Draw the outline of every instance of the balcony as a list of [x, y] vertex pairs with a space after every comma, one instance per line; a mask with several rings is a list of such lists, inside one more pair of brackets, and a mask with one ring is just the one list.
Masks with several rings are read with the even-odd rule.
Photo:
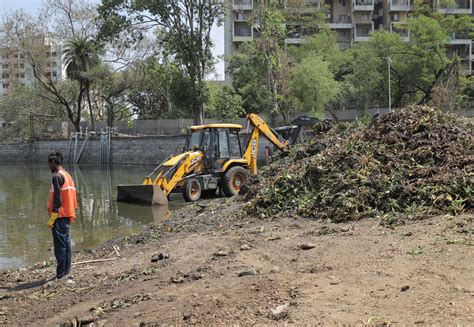
[[352, 26], [351, 17], [342, 15], [338, 17], [330, 19], [328, 24], [331, 29], [352, 29]]
[[374, 9], [374, 0], [352, 0], [352, 11], [373, 11]]
[[284, 6], [286, 10], [291, 12], [304, 14], [305, 13], [314, 13], [316, 9], [320, 8], [320, 1], [318, 0], [284, 0]]
[[253, 39], [253, 30], [252, 26], [245, 22], [234, 22], [233, 37], [233, 41], [236, 42], [243, 42], [252, 41]]
[[402, 22], [391, 22], [390, 25], [390, 33], [394, 33], [399, 34], [402, 40], [406, 42], [408, 42], [410, 38], [410, 31], [402, 27], [406, 24]]
[[410, 11], [411, 9], [411, 5], [410, 0], [390, 0], [389, 3], [389, 7], [390, 11]]
[[472, 41], [471, 40], [469, 33], [469, 32], [462, 33], [456, 32], [458, 33], [453, 33], [449, 40], [448, 40], [447, 44], [452, 45], [470, 45]]
[[472, 0], [441, 0], [445, 3], [441, 3], [440, 0], [437, 0], [438, 10], [440, 13], [449, 14], [471, 14], [473, 13], [472, 6]]
[[370, 35], [373, 33], [374, 29], [374, 23], [372, 22], [370, 23], [363, 24], [361, 23], [357, 23], [353, 25], [354, 41], [357, 42], [364, 42], [369, 40], [370, 39]]
[[253, 0], [233, 0], [233, 9], [236, 10], [240, 11], [245, 10], [253, 10]]

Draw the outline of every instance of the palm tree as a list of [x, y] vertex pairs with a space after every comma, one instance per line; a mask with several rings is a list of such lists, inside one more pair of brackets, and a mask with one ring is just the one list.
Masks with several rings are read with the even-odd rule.
[[100, 47], [92, 40], [79, 36], [68, 41], [65, 46], [65, 50], [63, 51], [63, 55], [66, 68], [66, 74], [69, 79], [79, 82], [80, 88], [80, 92], [78, 104], [78, 110], [81, 110], [82, 102], [82, 98], [84, 94], [88, 97], [87, 98], [90, 114], [92, 130], [95, 130], [90, 94], [91, 85], [94, 81], [94, 77], [91, 73], [92, 69], [100, 64]]

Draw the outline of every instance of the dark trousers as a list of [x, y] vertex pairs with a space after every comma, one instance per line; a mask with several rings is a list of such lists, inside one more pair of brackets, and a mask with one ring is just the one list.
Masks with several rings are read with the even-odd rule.
[[57, 262], [57, 278], [60, 279], [69, 274], [71, 267], [71, 263], [72, 253], [70, 237], [70, 222], [69, 218], [58, 218], [55, 222], [52, 230], [54, 243], [54, 251]]

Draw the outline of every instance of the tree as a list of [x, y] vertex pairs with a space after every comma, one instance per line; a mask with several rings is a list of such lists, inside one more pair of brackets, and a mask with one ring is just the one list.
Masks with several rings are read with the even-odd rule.
[[322, 15], [324, 9], [308, 8], [306, 1], [296, 0], [283, 2], [275, 0], [258, 1], [254, 14], [250, 20], [249, 24], [255, 27], [257, 36], [253, 42], [243, 46], [240, 54], [228, 59], [230, 64], [227, 73], [233, 77], [233, 87], [242, 98], [244, 107], [247, 112], [254, 112], [265, 111], [271, 113], [278, 113], [282, 115], [285, 121], [288, 121], [289, 114], [294, 108], [291, 98], [289, 81], [289, 77], [297, 62], [300, 51], [293, 49], [286, 44], [287, 37], [296, 34], [306, 42], [311, 34], [324, 28], [324, 23]]
[[225, 121], [236, 119], [244, 117], [246, 113], [242, 106], [242, 99], [240, 95], [236, 93], [234, 89], [230, 86], [226, 85], [222, 87], [216, 83], [209, 82], [209, 86], [210, 92], [210, 96], [211, 100], [208, 107], [206, 111], [207, 117], [211, 118], [218, 119]]
[[148, 0], [135, 1], [129, 0], [103, 0], [99, 10], [101, 21], [101, 36], [105, 39], [110, 40], [125, 32], [136, 33], [138, 29], [158, 29], [158, 34], [160, 45], [165, 53], [165, 57], [172, 56], [176, 62], [184, 69], [188, 83], [188, 94], [191, 104], [195, 123], [200, 125], [203, 121], [206, 92], [205, 77], [212, 67], [213, 62], [211, 32], [212, 28], [217, 25], [221, 25], [223, 20], [224, 0], [179, 0], [166, 2], [162, 1]]
[[87, 99], [90, 115], [92, 130], [95, 130], [93, 112], [90, 93], [91, 91], [91, 86], [95, 79], [92, 73], [94, 68], [98, 66], [100, 62], [99, 52], [100, 48], [96, 43], [91, 40], [81, 36], [72, 39], [67, 42], [63, 53], [65, 65], [66, 65], [66, 73], [69, 79], [78, 82], [79, 86], [78, 108], [82, 108], [83, 96], [85, 95]]
[[[80, 131], [80, 124], [82, 117], [84, 91], [78, 82], [59, 82], [48, 70], [48, 65], [47, 45], [59, 46], [59, 40], [66, 35], [73, 37], [77, 35], [84, 37], [94, 30], [96, 10], [91, 10], [91, 5], [84, 1], [62, 0], [48, 0], [45, 4], [43, 12], [40, 16], [34, 17], [22, 11], [17, 11], [3, 17], [0, 33], [0, 39], [3, 46], [9, 49], [9, 53], [17, 55], [24, 59], [35, 81], [42, 89], [39, 95], [53, 105], [61, 108], [61, 112], [71, 121], [77, 131]], [[48, 21], [63, 22], [58, 24], [52, 30]]]
[[100, 103], [98, 107], [103, 109], [103, 111], [99, 110], [98, 113], [99, 117], [106, 120], [107, 126], [111, 128], [114, 127], [115, 122], [131, 118], [133, 115], [138, 113], [138, 111], [129, 100], [128, 93], [136, 83], [143, 78], [142, 74], [137, 70], [130, 69], [119, 72], [115, 72], [109, 67], [102, 67], [104, 76], [95, 83], [96, 88], [95, 91], [97, 99]]
[[0, 98], [0, 108], [2, 109], [3, 117], [7, 123], [6, 127], [0, 129], [0, 140], [5, 141], [21, 141], [37, 137], [44, 132], [47, 122], [52, 119], [57, 117], [57, 112], [50, 102], [45, 100], [37, 95], [38, 90], [31, 86], [17, 86], [12, 89], [10, 93]]
[[329, 102], [334, 100], [339, 92], [339, 84], [334, 78], [329, 68], [329, 63], [317, 56], [309, 56], [303, 60], [292, 72], [290, 78], [290, 88], [292, 96], [296, 99], [293, 101], [298, 109], [304, 112], [308, 111], [315, 112], [323, 112]]
[[163, 63], [156, 57], [151, 57], [137, 63], [129, 70], [135, 75], [142, 76], [132, 86], [128, 92], [128, 101], [136, 108], [139, 119], [179, 118], [184, 118], [193, 112], [187, 103], [184, 107], [178, 103], [179, 98], [188, 99], [186, 86], [181, 83], [188, 81], [184, 76], [185, 74], [181, 68], [176, 64], [167, 62]]

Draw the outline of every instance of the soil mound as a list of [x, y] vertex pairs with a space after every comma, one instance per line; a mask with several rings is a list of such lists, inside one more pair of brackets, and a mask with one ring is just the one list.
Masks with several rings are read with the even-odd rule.
[[252, 201], [247, 211], [261, 216], [296, 215], [311, 218], [329, 219], [335, 222], [354, 220], [375, 216], [416, 218], [430, 214], [450, 213], [457, 214], [473, 209], [474, 177], [473, 124], [468, 121], [426, 106], [413, 106], [394, 113], [381, 115], [368, 124], [356, 123], [336, 125], [327, 132], [327, 125], [315, 130], [315, 137], [310, 143], [293, 149], [289, 156], [276, 160], [256, 179], [250, 181], [245, 199]]

